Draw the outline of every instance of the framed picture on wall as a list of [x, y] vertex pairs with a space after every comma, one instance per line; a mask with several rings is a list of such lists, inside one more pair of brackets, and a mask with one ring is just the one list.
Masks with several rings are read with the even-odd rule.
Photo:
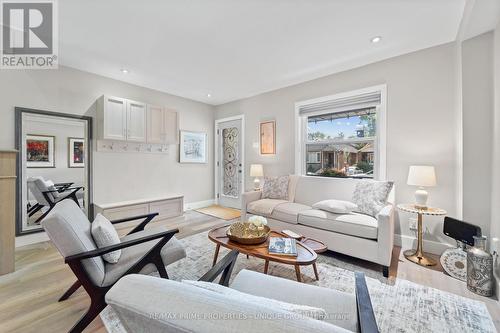
[[68, 168], [82, 168], [85, 166], [84, 149], [84, 144], [85, 140], [82, 138], [73, 138], [69, 137], [68, 140]]
[[260, 153], [263, 155], [271, 155], [276, 154], [276, 122], [273, 120], [267, 121], [260, 122]]
[[44, 135], [28, 134], [26, 137], [26, 164], [27, 168], [55, 168], [55, 137], [53, 136]]
[[180, 147], [179, 151], [180, 155], [179, 163], [207, 163], [207, 134], [203, 132], [180, 131]]

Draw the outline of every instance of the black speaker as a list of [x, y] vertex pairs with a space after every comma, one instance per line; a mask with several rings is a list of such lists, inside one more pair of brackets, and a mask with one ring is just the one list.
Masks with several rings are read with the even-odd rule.
[[449, 217], [445, 217], [444, 222], [443, 230], [444, 234], [454, 239], [462, 242], [473, 247], [474, 243], [473, 236], [481, 236], [481, 228], [475, 225], [468, 223]]

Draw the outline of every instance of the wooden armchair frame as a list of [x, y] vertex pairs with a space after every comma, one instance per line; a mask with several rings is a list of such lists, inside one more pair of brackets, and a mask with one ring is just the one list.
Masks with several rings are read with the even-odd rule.
[[[59, 302], [66, 300], [82, 285], [92, 300], [88, 310], [72, 328], [69, 332], [82, 332], [85, 327], [106, 307], [105, 294], [113, 285], [103, 287], [95, 284], [92, 280], [82, 264], [83, 260], [99, 256], [117, 250], [126, 248], [157, 239], [161, 239], [130, 268], [123, 275], [138, 273], [148, 264], [155, 264], [161, 278], [169, 278], [161, 257], [161, 250], [165, 244], [180, 230], [176, 229], [166, 231], [127, 241], [114, 245], [72, 255], [64, 258], [65, 263], [69, 265], [71, 269], [77, 278], [77, 281], [60, 297]], [[159, 213], [154, 213], [137, 216], [111, 221], [111, 223], [115, 224], [143, 219], [144, 220], [140, 223], [127, 234], [128, 235], [144, 230], [144, 227]]]
[[[34, 223], [39, 224], [55, 206], [59, 202], [66, 199], [71, 199], [80, 207], [76, 194], [80, 190], [85, 187], [71, 187], [72, 183], [60, 183], [53, 186], [56, 186], [56, 190], [42, 191], [42, 194], [49, 205], [49, 209], [38, 218]], [[38, 203], [33, 206], [28, 208], [28, 216], [31, 217], [37, 212], [45, 206], [42, 204]], [[61, 197], [56, 201], [50, 195], [52, 193], [60, 193], [65, 195]], [[63, 194], [68, 191], [70, 193]]]

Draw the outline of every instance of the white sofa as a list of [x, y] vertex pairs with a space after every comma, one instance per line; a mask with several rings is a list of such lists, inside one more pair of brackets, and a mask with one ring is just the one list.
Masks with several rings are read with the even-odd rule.
[[290, 176], [288, 192], [288, 200], [262, 199], [262, 191], [253, 191], [244, 193], [242, 203], [242, 221], [247, 220], [247, 213], [268, 217], [270, 227], [277, 230], [288, 229], [305, 236], [318, 239], [324, 242], [330, 250], [373, 262], [383, 266], [383, 275], [387, 277], [392, 255], [394, 236], [394, 203], [395, 191], [394, 186], [388, 197], [386, 206], [381, 209], [375, 217], [357, 213], [343, 214], [335, 214], [312, 208], [313, 204], [323, 200], [333, 199], [351, 201], [354, 190], [359, 179], [315, 177], [309, 176]]

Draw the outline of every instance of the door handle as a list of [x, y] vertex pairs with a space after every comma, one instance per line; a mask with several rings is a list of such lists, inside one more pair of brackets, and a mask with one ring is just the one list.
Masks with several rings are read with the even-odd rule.
[[238, 173], [242, 173], [242, 170], [238, 170]]

